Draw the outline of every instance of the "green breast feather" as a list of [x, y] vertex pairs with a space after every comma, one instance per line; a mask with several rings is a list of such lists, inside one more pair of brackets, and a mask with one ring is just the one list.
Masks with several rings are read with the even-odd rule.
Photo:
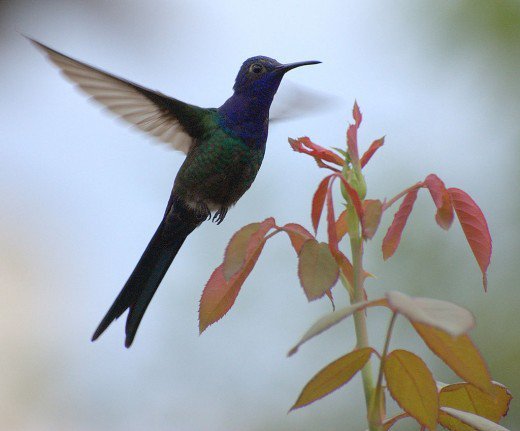
[[228, 207], [234, 204], [252, 184], [260, 167], [264, 153], [264, 148], [252, 148], [248, 146], [239, 138], [232, 136], [221, 128], [217, 122], [216, 113], [212, 112], [211, 117], [206, 120], [205, 128], [207, 132], [194, 144], [180, 170], [175, 181], [174, 190], [177, 195], [188, 202], [202, 202], [212, 207]]

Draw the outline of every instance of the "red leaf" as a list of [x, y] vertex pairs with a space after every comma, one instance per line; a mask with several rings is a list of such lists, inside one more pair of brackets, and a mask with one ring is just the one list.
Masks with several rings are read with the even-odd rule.
[[340, 170], [333, 167], [325, 163], [320, 159], [316, 157], [314, 157], [315, 160], [318, 166], [319, 167], [328, 169], [334, 172], [341, 172]]
[[347, 130], [347, 142], [348, 152], [350, 156], [353, 165], [357, 165], [359, 161], [359, 155], [357, 141], [357, 125], [350, 125]]
[[314, 157], [340, 166], [344, 166], [344, 160], [339, 156], [333, 152], [321, 146], [314, 143], [307, 137], [302, 137], [297, 139], [293, 139], [289, 138], [289, 142], [293, 150], [302, 153], [310, 155]]
[[331, 303], [333, 311], [335, 311], [335, 305], [333, 296], [332, 291], [332, 289], [329, 290], [325, 292], [325, 293], [329, 299]]
[[329, 187], [327, 193], [327, 221], [328, 233], [329, 247], [333, 255], [335, 251], [338, 250], [338, 241], [336, 229], [336, 224], [333, 204], [332, 193], [332, 187]]
[[468, 194], [461, 190], [456, 188], [449, 188], [448, 192], [451, 198], [452, 203], [466, 238], [481, 270], [483, 275], [483, 280], [484, 290], [487, 291], [487, 277], [486, 273], [489, 265], [492, 251], [492, 241], [485, 217], [481, 210], [478, 206]]
[[312, 203], [311, 216], [313, 227], [315, 232], [317, 232], [318, 227], [325, 201], [328, 185], [331, 175], [329, 175], [322, 180], [319, 185], [313, 197]]
[[442, 180], [434, 174], [430, 174], [425, 178], [424, 184], [429, 190], [437, 210], [435, 218], [437, 222], [442, 228], [447, 230], [451, 226], [454, 217], [452, 204], [450, 196]]
[[384, 261], [394, 254], [401, 240], [401, 236], [409, 216], [413, 208], [414, 203], [417, 197], [418, 189], [413, 189], [407, 193], [403, 201], [395, 215], [393, 221], [386, 234], [382, 245], [383, 255]]
[[264, 239], [254, 253], [247, 261], [240, 271], [234, 274], [228, 282], [224, 276], [224, 268], [223, 264], [215, 269], [205, 287], [199, 305], [199, 330], [201, 334], [207, 327], [220, 319], [227, 313], [234, 303], [242, 285], [256, 263], [265, 243]]
[[385, 137], [376, 140], [372, 142], [372, 143], [368, 149], [363, 155], [360, 160], [361, 167], [364, 167], [368, 162], [377, 150], [382, 146], [383, 146]]
[[275, 226], [275, 220], [271, 217], [260, 223], [252, 223], [243, 227], [234, 234], [226, 248], [223, 265], [224, 276], [227, 281], [236, 273], [241, 270], [245, 263], [257, 249], [268, 231]]
[[282, 229], [284, 231], [288, 234], [292, 245], [298, 255], [300, 252], [303, 245], [306, 241], [310, 239], [314, 239], [314, 237], [307, 229], [300, 225], [295, 223], [290, 223], [283, 226]]
[[339, 242], [348, 232], [347, 212], [345, 209], [339, 216], [336, 222], [336, 229], [338, 241]]
[[333, 254], [336, 261], [339, 267], [343, 274], [347, 279], [347, 280], [352, 287], [354, 284], [354, 278], [353, 267], [351, 263], [344, 253], [338, 250]]
[[374, 200], [368, 199], [363, 201], [363, 208], [364, 210], [362, 222], [362, 231], [364, 239], [371, 239], [375, 234], [379, 225], [381, 219], [382, 213], [382, 204], [380, 200]]
[[358, 106], [357, 101], [355, 101], [353, 109], [353, 117], [355, 121], [355, 124], [358, 128], [362, 120], [362, 115]]

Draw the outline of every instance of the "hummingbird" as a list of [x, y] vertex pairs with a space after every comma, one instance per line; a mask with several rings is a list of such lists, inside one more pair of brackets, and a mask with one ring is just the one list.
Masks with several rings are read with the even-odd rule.
[[317, 64], [321, 61], [306, 61], [284, 64], [265, 56], [255, 56], [244, 61], [236, 77], [232, 95], [218, 108], [204, 108], [187, 103], [119, 77], [65, 55], [35, 40], [28, 38], [37, 48], [41, 49], [69, 80], [117, 116], [187, 155], [175, 178], [172, 191], [160, 224], [127, 281], [92, 336], [93, 342], [118, 318], [128, 309], [125, 331], [125, 347], [130, 347], [149, 303], [186, 238], [206, 219], [219, 224], [223, 221], [229, 208], [233, 206], [251, 186], [259, 170], [265, 153], [269, 122], [269, 108], [286, 72], [301, 66]]

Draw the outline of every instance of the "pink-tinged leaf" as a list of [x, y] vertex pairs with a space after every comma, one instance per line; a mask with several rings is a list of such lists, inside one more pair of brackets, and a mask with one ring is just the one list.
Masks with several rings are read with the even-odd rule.
[[478, 206], [468, 194], [461, 190], [456, 188], [449, 188], [448, 191], [454, 208], [466, 238], [481, 270], [483, 277], [483, 282], [484, 290], [487, 290], [487, 269], [489, 265], [492, 251], [492, 241], [485, 217], [481, 210]]
[[372, 142], [372, 143], [368, 149], [362, 156], [360, 160], [361, 167], [364, 167], [379, 148], [384, 145], [385, 136], [381, 138], [376, 140]]
[[475, 326], [475, 321], [474, 317], [470, 311], [453, 303], [446, 301], [428, 298], [411, 297], [399, 291], [390, 291], [385, 294], [391, 309], [402, 314], [412, 322], [416, 323], [420, 323], [440, 329], [455, 337], [466, 333]]
[[303, 245], [306, 241], [310, 239], [314, 239], [314, 237], [307, 229], [300, 225], [295, 223], [288, 223], [282, 227], [282, 230], [286, 232], [290, 239], [292, 245], [298, 256], [300, 252]]
[[314, 143], [307, 137], [302, 137], [297, 139], [293, 139], [289, 138], [289, 142], [291, 146], [294, 151], [306, 154], [321, 160], [333, 163], [339, 166], [344, 166], [344, 160], [339, 156], [333, 152], [321, 146]]
[[329, 187], [327, 193], [327, 226], [329, 246], [332, 253], [338, 250], [338, 241], [336, 227], [336, 223], [333, 203], [332, 194], [332, 187]]
[[393, 221], [386, 234], [382, 244], [383, 256], [384, 260], [386, 260], [394, 254], [397, 249], [400, 242], [402, 233], [412, 210], [417, 196], [418, 189], [413, 189], [407, 193], [403, 201], [395, 215]]
[[332, 310], [334, 311], [335, 309], [335, 305], [333, 296], [332, 291], [332, 289], [329, 290], [325, 292], [325, 293], [327, 297], [328, 297], [330, 301], [332, 306]]
[[319, 168], [325, 168], [330, 170], [334, 172], [341, 172], [340, 170], [325, 163], [320, 159], [318, 157], [314, 157], [314, 159]]
[[298, 139], [307, 147], [311, 149], [313, 156], [324, 161], [330, 162], [335, 164], [339, 166], [344, 166], [344, 160], [338, 155], [332, 151], [312, 142], [308, 137], [303, 137]]
[[435, 217], [436, 221], [443, 229], [448, 230], [453, 222], [454, 215], [450, 196], [442, 180], [434, 174], [430, 174], [425, 178], [424, 184], [429, 190], [437, 210], [436, 216]]
[[336, 233], [338, 241], [338, 242], [341, 241], [344, 236], [348, 233], [348, 229], [347, 212], [345, 209], [339, 216], [336, 222]]
[[357, 125], [350, 125], [347, 130], [347, 141], [348, 153], [350, 156], [353, 165], [356, 166], [359, 162], [359, 156], [357, 140]]
[[353, 109], [353, 117], [355, 121], [355, 124], [358, 128], [361, 123], [362, 119], [362, 115], [358, 106], [357, 101], [355, 101]]
[[357, 217], [358, 215], [359, 220], [363, 220], [363, 208], [361, 200], [357, 192], [346, 180], [342, 175], [338, 174], [331, 174], [335, 177], [339, 178], [348, 194], [356, 211]]
[[326, 243], [318, 243], [315, 239], [310, 239], [304, 243], [299, 256], [298, 269], [298, 273], [300, 281], [308, 300], [311, 301], [321, 297], [334, 286], [338, 278], [339, 272], [338, 266]]
[[225, 280], [230, 280], [231, 277], [240, 270], [248, 259], [256, 250], [260, 245], [264, 238], [267, 232], [275, 226], [275, 219], [269, 218], [260, 223], [252, 223], [243, 227], [233, 235], [225, 251], [223, 266]]
[[317, 320], [304, 334], [293, 348], [288, 352], [288, 356], [291, 356], [298, 351], [299, 347], [314, 337], [320, 334], [339, 323], [348, 317], [352, 315], [357, 311], [376, 306], [388, 306], [386, 298], [381, 298], [376, 300], [359, 302], [336, 311], [331, 312]]
[[329, 182], [331, 176], [329, 175], [322, 180], [319, 185], [313, 197], [312, 203], [311, 216], [313, 227], [315, 232], [317, 232], [318, 227], [325, 201], [327, 191]]
[[264, 239], [251, 257], [247, 260], [241, 270], [233, 275], [230, 280], [226, 280], [224, 276], [224, 269], [223, 264], [215, 269], [205, 287], [199, 305], [199, 330], [201, 334], [207, 327], [220, 319], [227, 313], [234, 303], [243, 283], [250, 273], [256, 263], [265, 243]]
[[341, 251], [337, 250], [334, 254], [334, 257], [340, 269], [350, 285], [353, 286], [354, 284], [353, 266], [347, 257]]
[[294, 405], [291, 407], [290, 411], [310, 404], [338, 389], [350, 381], [355, 374], [365, 366], [374, 350], [369, 347], [355, 350], [341, 357], [328, 365], [320, 371], [306, 384]]
[[382, 214], [382, 202], [379, 200], [375, 200], [367, 199], [363, 201], [363, 209], [362, 230], [363, 238], [367, 239], [371, 239], [375, 234], [380, 223]]

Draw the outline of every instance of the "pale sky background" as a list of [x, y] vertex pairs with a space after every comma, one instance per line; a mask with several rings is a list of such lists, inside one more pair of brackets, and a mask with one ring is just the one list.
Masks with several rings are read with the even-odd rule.
[[[383, 265], [379, 246], [392, 215], [387, 215], [378, 234], [368, 245], [366, 267], [379, 278], [368, 282], [368, 294], [374, 298], [389, 289], [450, 300], [472, 309], [478, 321], [472, 335], [491, 368], [493, 378], [509, 386], [518, 399], [520, 393], [518, 288], [519, 270], [519, 195], [520, 5], [516, 0], [490, 4], [485, 1], [198, 1], [0, 1], [0, 197], [0, 429], [14, 431], [138, 431], [364, 430], [365, 420], [360, 378], [310, 407], [287, 414], [299, 391], [315, 372], [354, 347], [353, 322], [346, 322], [302, 348], [294, 358], [286, 359], [286, 352], [316, 318], [331, 309], [327, 299], [307, 304], [296, 276], [296, 259], [287, 239], [280, 235], [268, 244], [229, 315], [199, 336], [197, 322], [198, 301], [206, 280], [221, 261], [226, 242], [242, 225], [274, 216], [280, 224], [293, 221], [309, 226], [310, 199], [323, 173], [310, 158], [292, 152], [286, 138], [307, 135], [322, 145], [342, 147], [353, 101], [357, 99], [364, 116], [360, 137], [363, 146], [384, 134], [387, 141], [366, 170], [370, 198], [390, 197], [434, 171], [449, 185], [467, 190], [487, 215], [494, 242], [488, 294], [483, 294], [478, 268], [457, 224], [447, 234], [433, 223], [434, 208], [427, 193], [422, 192], [397, 255]], [[219, 106], [229, 96], [239, 66], [246, 57], [264, 54], [284, 62], [319, 59], [323, 64], [289, 72], [276, 101], [290, 103], [299, 86], [337, 98], [328, 110], [271, 126], [266, 156], [256, 182], [220, 226], [206, 223], [188, 239], [152, 301], [131, 350], [124, 349], [124, 319], [118, 320], [94, 345], [88, 340], [130, 273], [159, 222], [183, 156], [112, 118], [73, 88], [18, 32], [25, 33], [71, 56], [180, 99], [203, 106]], [[392, 345], [423, 353], [440, 381], [459, 381], [438, 359], [429, 354], [404, 320], [399, 320]], [[380, 349], [388, 314], [380, 310], [369, 314], [372, 345]], [[514, 400], [504, 425], [514, 429], [520, 425], [519, 403]], [[339, 285], [334, 291], [340, 305], [347, 301]], [[403, 423], [399, 430], [418, 429], [412, 422]]]

